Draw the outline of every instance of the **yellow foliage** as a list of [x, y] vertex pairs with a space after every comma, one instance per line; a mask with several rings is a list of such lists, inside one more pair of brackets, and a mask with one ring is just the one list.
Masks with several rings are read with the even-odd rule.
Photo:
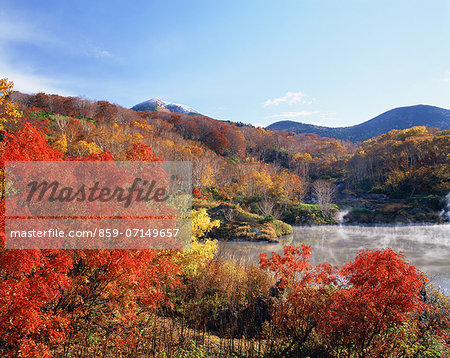
[[145, 131], [151, 132], [152, 130], [152, 126], [149, 124], [136, 121], [135, 121], [131, 124], [135, 127], [137, 127]]
[[66, 135], [64, 134], [65, 135], [61, 135], [52, 145], [53, 149], [54, 149], [62, 153], [67, 153], [68, 147]]
[[120, 126], [116, 123], [113, 123], [113, 125], [104, 125], [94, 131], [92, 135], [93, 140], [97, 143], [106, 151], [114, 154], [115, 158], [119, 160], [124, 160], [124, 156], [128, 148], [130, 148], [134, 143], [139, 142], [143, 142], [144, 136], [138, 132], [134, 132], [129, 126]]
[[4, 129], [4, 123], [11, 122], [16, 122], [22, 116], [22, 112], [18, 109], [18, 105], [9, 100], [7, 97], [12, 91], [13, 87], [13, 82], [9, 81], [5, 78], [0, 80], [0, 130]]
[[103, 152], [101, 148], [95, 143], [94, 142], [88, 143], [86, 141], [82, 140], [69, 147], [69, 153], [72, 155], [79, 157], [84, 157], [88, 156], [92, 154], [99, 154]]
[[142, 134], [138, 133], [133, 133], [135, 134], [130, 135], [130, 137], [129, 137], [131, 142], [135, 143], [136, 142], [142, 142], [144, 138]]
[[255, 196], [269, 196], [275, 193], [280, 193], [282, 196], [284, 193], [284, 189], [279, 177], [270, 172], [265, 166], [260, 168], [251, 170], [246, 174], [242, 176], [240, 181], [235, 185], [237, 191], [243, 194], [248, 197]]
[[305, 153], [298, 152], [294, 154], [292, 159], [295, 161], [306, 162], [311, 162], [312, 160], [312, 158], [310, 154], [305, 152]]
[[220, 227], [220, 221], [218, 220], [211, 221], [211, 220], [205, 209], [198, 210], [192, 210], [192, 236], [196, 239], [200, 239], [204, 237], [207, 233], [207, 232], [216, 227]]
[[204, 150], [201, 148], [197, 146], [193, 145], [187, 145], [186, 148], [189, 152], [191, 156], [197, 158], [203, 155], [204, 154]]
[[417, 127], [407, 128], [409, 129], [400, 130], [397, 132], [397, 136], [398, 140], [405, 140], [406, 138], [430, 135], [430, 134], [426, 126], [415, 126]]
[[201, 182], [202, 187], [209, 187], [214, 186], [215, 182], [215, 174], [214, 170], [211, 165], [207, 165], [205, 169], [202, 173], [202, 177]]
[[193, 210], [192, 215], [192, 248], [185, 250], [180, 254], [183, 264], [184, 272], [189, 276], [196, 276], [198, 270], [212, 260], [217, 252], [218, 248], [218, 240], [208, 239], [209, 238], [200, 241], [206, 234], [210, 230], [215, 227], [219, 227], [220, 223], [219, 220], [212, 221], [204, 208], [199, 210]]
[[402, 170], [394, 170], [388, 174], [385, 184], [385, 186], [398, 187], [401, 182], [407, 179], [410, 174], [408, 171]]

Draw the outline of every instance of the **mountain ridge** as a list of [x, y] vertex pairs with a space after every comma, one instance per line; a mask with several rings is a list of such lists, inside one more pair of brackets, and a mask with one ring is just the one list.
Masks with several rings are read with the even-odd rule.
[[298, 133], [313, 133], [321, 136], [356, 142], [363, 141], [390, 131], [394, 129], [404, 129], [416, 126], [436, 127], [440, 130], [450, 129], [450, 110], [434, 106], [420, 104], [416, 105], [395, 108], [385, 112], [373, 118], [359, 124], [353, 126], [341, 127], [332, 127], [320, 126], [292, 121], [278, 121], [266, 127], [266, 129], [273, 130], [281, 130]]

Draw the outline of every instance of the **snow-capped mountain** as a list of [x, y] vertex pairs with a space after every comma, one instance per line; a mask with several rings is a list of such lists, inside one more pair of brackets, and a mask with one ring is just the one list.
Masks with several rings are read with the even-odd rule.
[[136, 111], [163, 111], [176, 113], [191, 114], [200, 115], [202, 114], [192, 108], [182, 104], [178, 104], [167, 102], [158, 98], [153, 98], [149, 100], [136, 105], [131, 108]]

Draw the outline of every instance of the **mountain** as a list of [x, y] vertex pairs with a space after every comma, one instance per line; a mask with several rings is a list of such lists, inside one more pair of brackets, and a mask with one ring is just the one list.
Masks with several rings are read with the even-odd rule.
[[157, 98], [153, 98], [149, 100], [136, 105], [131, 108], [136, 111], [160, 111], [176, 113], [189, 114], [200, 115], [202, 114], [190, 107], [180, 104], [171, 103]]
[[440, 130], [446, 130], [450, 129], [450, 110], [432, 106], [424, 105], [415, 105], [413, 106], [395, 108], [367, 121], [357, 125], [346, 127], [325, 127], [291, 121], [280, 121], [274, 123], [265, 128], [272, 130], [281, 130], [299, 133], [313, 133], [321, 136], [334, 138], [356, 142], [363, 141], [390, 131], [394, 129], [404, 129], [416, 126], [436, 127]]

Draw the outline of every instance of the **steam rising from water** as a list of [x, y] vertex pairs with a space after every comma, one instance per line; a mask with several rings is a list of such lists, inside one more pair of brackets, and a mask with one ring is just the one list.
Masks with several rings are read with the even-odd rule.
[[340, 210], [337, 214], [336, 212], [335, 218], [338, 223], [341, 224], [345, 223], [346, 221], [344, 217], [349, 213], [349, 210], [345, 210], [341, 211]]
[[446, 204], [445, 208], [441, 211], [439, 215], [442, 217], [447, 219], [450, 220], [450, 191], [446, 196]]

